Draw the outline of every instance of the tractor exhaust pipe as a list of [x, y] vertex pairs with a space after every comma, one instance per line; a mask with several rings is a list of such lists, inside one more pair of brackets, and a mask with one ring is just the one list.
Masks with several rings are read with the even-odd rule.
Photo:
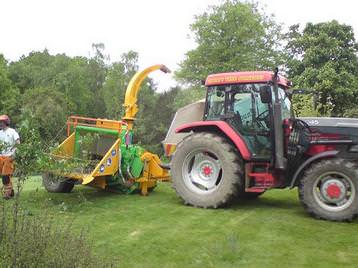
[[280, 98], [279, 100], [278, 85], [278, 80], [280, 79], [278, 75], [278, 68], [276, 68], [273, 75], [273, 88], [275, 99], [275, 101], [273, 105], [274, 121], [273, 119], [274, 127], [274, 139], [275, 155], [274, 160], [275, 158], [275, 168], [280, 169], [285, 169], [287, 165], [287, 160], [284, 155], [284, 143], [283, 128], [282, 121], [283, 123], [282, 114], [282, 106]]

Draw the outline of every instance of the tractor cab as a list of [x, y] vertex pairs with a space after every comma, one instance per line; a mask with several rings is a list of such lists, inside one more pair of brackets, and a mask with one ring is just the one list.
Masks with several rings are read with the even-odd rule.
[[[270, 161], [272, 159], [273, 145], [272, 119], [273, 119], [272, 105], [275, 101], [275, 95], [273, 91], [274, 86], [271, 79], [266, 80], [273, 75], [265, 72], [255, 72], [254, 74], [244, 73], [231, 74], [231, 80], [236, 80], [239, 82], [230, 84], [216, 85], [210, 75], [207, 81], [207, 96], [205, 110], [203, 119], [207, 121], [223, 120], [229, 124], [244, 140], [251, 153], [253, 158]], [[287, 87], [286, 83], [278, 86], [278, 96], [281, 107], [281, 119], [289, 119], [291, 115], [290, 111], [291, 105], [289, 98], [285, 91]], [[243, 77], [247, 80], [251, 78], [254, 81], [240, 81]], [[268, 75], [266, 79], [264, 75]]]
[[273, 188], [298, 187], [300, 200], [308, 212], [317, 217], [332, 220], [350, 220], [358, 213], [358, 119], [328, 118], [296, 118], [292, 117], [289, 88], [291, 82], [276, 72], [262, 71], [225, 73], [209, 75], [205, 82], [207, 92], [205, 100], [191, 104], [177, 111], [164, 142], [165, 153], [171, 158], [171, 174], [174, 188], [179, 196], [188, 204], [201, 207], [210, 207], [214, 208], [226, 205], [234, 198], [254, 198]]
[[[275, 73], [267, 71], [256, 71], [254, 72], [240, 72], [217, 74], [209, 75], [204, 83], [207, 88], [206, 99], [189, 105], [178, 110], [175, 116], [165, 139], [163, 143], [165, 152], [169, 158], [174, 151], [177, 145], [191, 131], [210, 129], [210, 131], [216, 131], [219, 122], [226, 122], [226, 131], [229, 127], [242, 141], [243, 145], [239, 151], [248, 158], [252, 160], [257, 160], [263, 162], [272, 162], [273, 165], [277, 157], [281, 163], [286, 161], [280, 160], [283, 156], [283, 131], [282, 122], [288, 122], [291, 116], [291, 102], [289, 98], [288, 90], [290, 83], [286, 78], [277, 75], [273, 80]], [[280, 135], [282, 142], [277, 144], [275, 135]], [[277, 146], [280, 154], [276, 157], [276, 146]], [[285, 164], [279, 163], [281, 168]]]

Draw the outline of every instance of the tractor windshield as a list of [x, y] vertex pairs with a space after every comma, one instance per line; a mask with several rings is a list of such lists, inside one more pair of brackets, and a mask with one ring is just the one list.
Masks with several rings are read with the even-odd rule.
[[259, 92], [260, 86], [263, 86], [265, 84], [239, 84], [235, 85], [214, 86], [208, 88], [207, 102], [206, 113], [205, 115], [206, 119], [211, 120], [220, 119], [224, 115], [229, 113], [238, 114], [241, 118], [242, 122], [246, 124], [252, 124], [256, 117], [262, 113], [268, 110], [267, 105], [261, 102]]
[[[268, 110], [267, 105], [262, 103], [259, 95], [259, 88], [266, 84], [238, 84], [236, 85], [213, 86], [208, 88], [207, 103], [205, 118], [208, 120], [215, 120], [219, 119], [228, 112], [232, 112], [240, 115], [243, 122], [248, 123], [255, 121], [255, 117], [267, 111]], [[290, 118], [291, 103], [285, 92], [284, 88], [280, 87], [278, 89], [278, 95], [282, 105], [282, 119]], [[274, 99], [274, 94], [272, 94], [272, 95]]]

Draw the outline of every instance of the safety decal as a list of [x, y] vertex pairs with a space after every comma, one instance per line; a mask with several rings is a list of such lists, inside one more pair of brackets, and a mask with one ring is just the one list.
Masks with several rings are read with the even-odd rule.
[[100, 172], [103, 173], [105, 169], [105, 166], [102, 164], [100, 167]]
[[116, 155], [116, 149], [113, 149], [111, 153], [113, 157], [114, 156]]
[[106, 164], [107, 162], [107, 166], [110, 166], [112, 163], [112, 159], [110, 158], [108, 158]]

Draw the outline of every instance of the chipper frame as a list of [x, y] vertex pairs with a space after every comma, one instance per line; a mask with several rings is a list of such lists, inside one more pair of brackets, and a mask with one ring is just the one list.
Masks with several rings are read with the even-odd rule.
[[55, 167], [43, 174], [43, 182], [46, 189], [51, 192], [70, 192], [75, 184], [82, 184], [104, 189], [126, 193], [137, 192], [146, 195], [155, 187], [158, 181], [169, 181], [169, 173], [162, 165], [158, 156], [147, 151], [138, 145], [132, 143], [133, 125], [138, 108], [137, 103], [137, 96], [142, 83], [149, 73], [158, 70], [167, 73], [171, 71], [164, 65], [154, 65], [135, 74], [127, 87], [124, 104], [125, 112], [121, 121], [70, 116], [67, 122], [67, 137], [50, 155]]

